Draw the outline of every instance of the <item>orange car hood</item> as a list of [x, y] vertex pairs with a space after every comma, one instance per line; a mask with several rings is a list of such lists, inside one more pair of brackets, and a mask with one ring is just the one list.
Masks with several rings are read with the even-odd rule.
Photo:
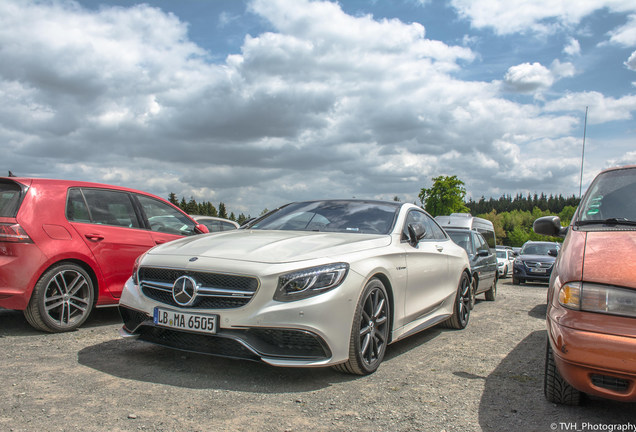
[[583, 280], [593, 282], [624, 287], [636, 288], [636, 231], [604, 231], [600, 232], [588, 231], [586, 236], [583, 266]]

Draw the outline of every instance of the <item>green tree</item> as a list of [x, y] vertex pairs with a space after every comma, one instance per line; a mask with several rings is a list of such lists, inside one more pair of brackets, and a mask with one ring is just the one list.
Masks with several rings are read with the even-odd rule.
[[168, 201], [177, 206], [179, 206], [179, 202], [177, 197], [176, 194], [171, 192], [169, 195], [169, 197]]
[[218, 212], [218, 216], [225, 219], [228, 219], [228, 217], [225, 205], [223, 202], [221, 202], [219, 203]]
[[422, 188], [418, 196], [426, 211], [434, 217], [440, 215], [448, 215], [455, 212], [470, 212], [465, 204], [464, 199], [466, 192], [463, 181], [454, 176], [440, 176], [433, 178], [433, 184], [430, 189]]

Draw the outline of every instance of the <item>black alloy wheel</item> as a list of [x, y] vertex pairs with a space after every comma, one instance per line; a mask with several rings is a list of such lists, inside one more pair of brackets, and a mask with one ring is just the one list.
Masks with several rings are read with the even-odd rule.
[[378, 278], [373, 278], [368, 282], [363, 291], [355, 311], [353, 325], [351, 333], [349, 351], [349, 361], [335, 366], [338, 371], [360, 375], [372, 374], [378, 368], [384, 357], [389, 338], [390, 326], [390, 315], [391, 311], [387, 292], [382, 282]]
[[463, 329], [467, 326], [470, 316], [472, 291], [470, 281], [468, 276], [466, 273], [462, 273], [457, 290], [453, 310], [453, 315], [447, 320], [442, 323], [443, 327], [455, 329]]

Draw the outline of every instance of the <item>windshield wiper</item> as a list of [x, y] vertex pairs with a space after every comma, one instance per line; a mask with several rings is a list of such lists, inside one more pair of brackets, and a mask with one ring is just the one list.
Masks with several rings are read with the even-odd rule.
[[633, 221], [626, 218], [609, 218], [602, 220], [592, 220], [576, 221], [575, 224], [576, 226], [595, 225], [621, 225], [636, 226], [636, 221]]

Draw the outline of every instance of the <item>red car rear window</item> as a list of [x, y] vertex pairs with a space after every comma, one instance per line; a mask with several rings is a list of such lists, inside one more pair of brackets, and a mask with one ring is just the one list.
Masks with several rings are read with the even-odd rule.
[[0, 179], [0, 217], [16, 217], [16, 216], [21, 204], [24, 192], [22, 188], [18, 183], [8, 180]]

